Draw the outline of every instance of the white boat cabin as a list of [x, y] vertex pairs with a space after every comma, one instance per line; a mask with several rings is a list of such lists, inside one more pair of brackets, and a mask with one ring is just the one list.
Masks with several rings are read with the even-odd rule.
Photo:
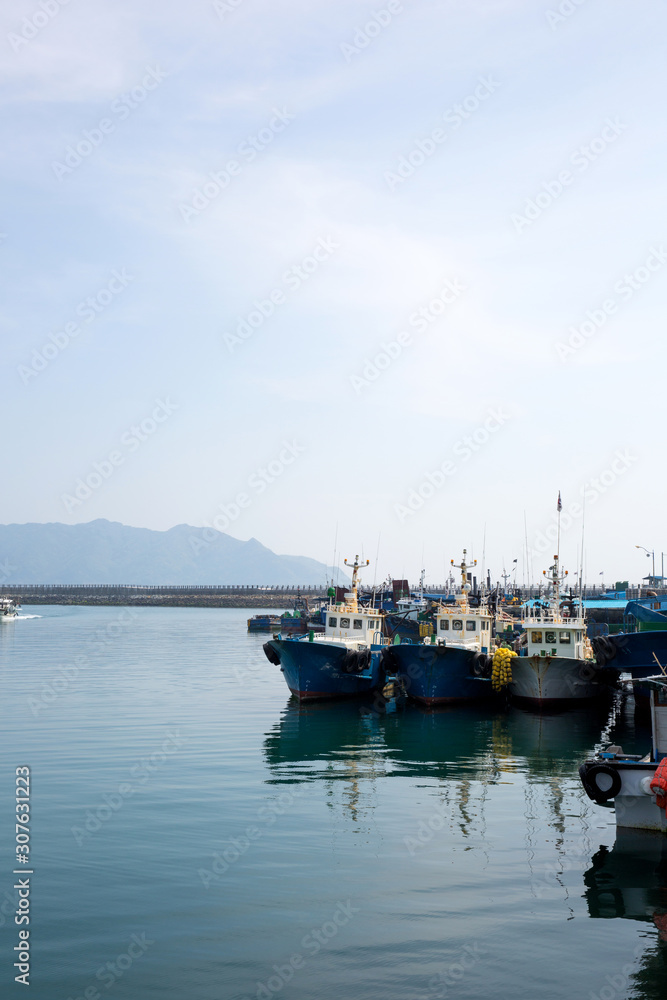
[[567, 575], [567, 570], [561, 578], [559, 567], [559, 556], [555, 555], [548, 579], [551, 587], [551, 594], [546, 603], [527, 608], [522, 620], [525, 631], [525, 636], [519, 655], [542, 657], [561, 657], [573, 659], [583, 659], [590, 655], [590, 650], [587, 646], [586, 625], [581, 598], [569, 598], [561, 604], [560, 591], [561, 584]]
[[565, 623], [557, 623], [552, 620], [529, 619], [524, 622], [527, 639], [526, 648], [528, 656], [551, 657], [559, 657], [583, 659], [585, 655], [584, 643], [585, 633], [584, 623], [582, 619], [573, 619]]
[[[360, 562], [357, 555], [354, 563], [351, 590], [345, 594], [343, 602], [329, 604], [326, 611], [325, 631], [314, 636], [306, 635], [299, 641], [308, 641], [343, 644], [360, 649], [370, 647], [371, 643], [382, 641], [382, 615], [378, 609], [371, 609], [359, 606], [357, 598]], [[350, 565], [346, 560], [344, 565]]]
[[475, 648], [482, 652], [490, 652], [492, 644], [492, 631], [493, 617], [484, 609], [473, 609], [466, 605], [454, 605], [450, 608], [441, 607], [436, 616], [436, 634], [439, 640], [443, 640], [448, 644], [464, 645]]
[[377, 609], [353, 609], [351, 601], [344, 604], [330, 605], [328, 609], [324, 635], [331, 638], [357, 640], [369, 645], [373, 640], [374, 632], [382, 630], [382, 622], [381, 617]]
[[[488, 653], [492, 650], [492, 639], [493, 617], [484, 605], [474, 608], [469, 605], [468, 596], [471, 588], [468, 579], [468, 571], [470, 567], [466, 562], [466, 551], [464, 548], [462, 561], [459, 567], [461, 571], [461, 593], [455, 604], [439, 606], [436, 616], [435, 642], [450, 645], [462, 646], [477, 651]], [[477, 565], [475, 560], [472, 565]]]

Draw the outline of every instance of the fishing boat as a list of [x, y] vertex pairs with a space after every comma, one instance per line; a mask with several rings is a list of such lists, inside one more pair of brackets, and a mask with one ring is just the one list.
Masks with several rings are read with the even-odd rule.
[[388, 611], [384, 620], [385, 634], [391, 638], [398, 636], [402, 639], [417, 640], [433, 634], [435, 628], [433, 613], [434, 602], [427, 599], [424, 593], [424, 583], [425, 571], [422, 569], [418, 592], [412, 595], [408, 594], [396, 600], [393, 610]]
[[468, 580], [468, 566], [464, 549], [461, 565], [461, 593], [454, 603], [438, 605], [434, 614], [435, 632], [418, 643], [402, 642], [388, 647], [388, 657], [405, 689], [409, 698], [429, 706], [484, 699], [491, 696], [492, 642], [493, 616], [482, 601], [478, 607], [472, 607], [469, 600], [471, 586]]
[[0, 620], [7, 622], [15, 620], [18, 616], [18, 612], [19, 606], [10, 598], [4, 597], [0, 597]]
[[272, 632], [280, 629], [281, 619], [280, 615], [264, 614], [259, 614], [253, 616], [247, 620], [247, 627], [249, 632]]
[[651, 715], [652, 747], [645, 756], [625, 753], [621, 746], [610, 746], [582, 764], [579, 770], [581, 782], [589, 798], [601, 805], [614, 799], [617, 827], [667, 832], [667, 675], [661, 674], [643, 680], [651, 688]]
[[[596, 637], [591, 641], [598, 665], [611, 668], [630, 675], [634, 680], [650, 677], [667, 662], [667, 616], [662, 612], [658, 601], [628, 601], [624, 614], [624, 631]], [[635, 697], [649, 698], [650, 691], [644, 684], [634, 684]]]
[[595, 699], [609, 692], [609, 682], [616, 679], [617, 671], [606, 671], [597, 664], [586, 631], [586, 622], [581, 598], [561, 600], [561, 585], [567, 573], [560, 575], [559, 556], [555, 555], [553, 564], [550, 568], [550, 596], [546, 599], [524, 608], [521, 623], [524, 630], [516, 644], [518, 655], [511, 661], [511, 680], [507, 687], [511, 698], [540, 707], [561, 707], [572, 702]]
[[351, 589], [344, 594], [342, 601], [331, 600], [326, 610], [326, 622], [323, 633], [317, 635], [311, 628], [305, 636], [275, 636], [264, 645], [264, 652], [271, 663], [279, 665], [290, 691], [301, 701], [321, 699], [356, 697], [370, 693], [384, 683], [382, 624], [382, 616], [377, 609], [361, 607], [358, 600], [359, 560], [357, 555], [354, 562]]

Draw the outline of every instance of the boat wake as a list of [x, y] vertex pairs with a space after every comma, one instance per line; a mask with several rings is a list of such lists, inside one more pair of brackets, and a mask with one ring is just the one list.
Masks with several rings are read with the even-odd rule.
[[18, 615], [16, 619], [21, 620], [34, 619], [43, 617], [43, 616], [36, 614], [31, 614], [27, 615]]

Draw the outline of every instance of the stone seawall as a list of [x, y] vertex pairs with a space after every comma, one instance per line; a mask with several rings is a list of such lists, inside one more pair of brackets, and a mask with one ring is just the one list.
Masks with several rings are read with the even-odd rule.
[[[7, 595], [19, 600], [22, 605], [76, 605], [99, 606], [142, 606], [236, 608], [246, 608], [250, 609], [267, 608], [283, 610], [291, 610], [297, 594], [264, 592], [256, 593], [221, 595], [201, 594], [176, 594], [172, 595], [158, 594], [103, 594], [77, 595], [56, 593], [46, 595], [41, 593], [19, 594], [15, 591]], [[301, 596], [312, 598], [325, 596], [318, 591], [315, 595], [302, 592]]]

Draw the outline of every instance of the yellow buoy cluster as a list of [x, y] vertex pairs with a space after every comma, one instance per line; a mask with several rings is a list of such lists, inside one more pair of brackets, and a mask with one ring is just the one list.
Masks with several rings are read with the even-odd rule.
[[492, 686], [493, 690], [498, 691], [509, 684], [512, 680], [511, 659], [517, 655], [513, 650], [505, 647], [501, 647], [496, 650], [493, 658], [492, 671]]

